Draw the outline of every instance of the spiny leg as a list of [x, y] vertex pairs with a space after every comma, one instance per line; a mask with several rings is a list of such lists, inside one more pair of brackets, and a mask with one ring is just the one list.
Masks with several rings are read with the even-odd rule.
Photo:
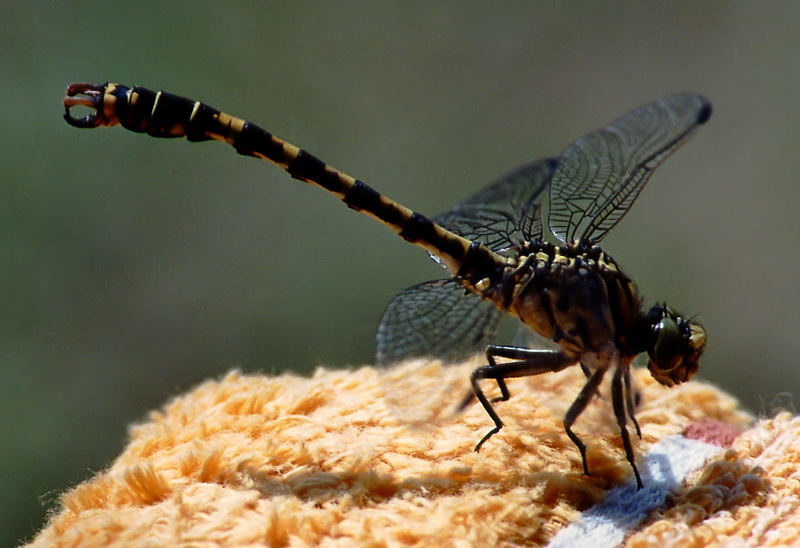
[[[523, 347], [500, 345], [488, 345], [485, 351], [486, 358], [488, 362], [488, 367], [497, 367], [496, 357], [520, 360], [532, 357], [542, 352], [552, 352], [550, 351], [535, 350]], [[491, 404], [500, 401], [507, 401], [510, 397], [510, 393], [505, 382], [502, 378], [497, 378], [496, 381], [501, 392], [501, 396], [491, 399]], [[472, 389], [466, 393], [461, 402], [456, 409], [456, 413], [463, 411], [467, 406], [473, 402], [476, 397], [476, 391]]]
[[633, 450], [626, 424], [627, 419], [626, 416], [623, 389], [623, 377], [625, 377], [625, 373], [621, 368], [617, 368], [614, 374], [611, 385], [612, 401], [614, 412], [620, 431], [627, 459], [633, 470], [637, 483], [638, 489], [642, 489], [643, 485], [639, 472], [635, 463], [635, 459]]
[[[524, 347], [501, 345], [488, 345], [485, 352], [488, 363], [488, 367], [497, 367], [497, 357], [520, 361], [532, 359], [543, 353], [557, 353], [557, 351], [550, 351], [536, 350]], [[510, 397], [510, 393], [503, 378], [495, 378], [502, 395], [493, 399], [489, 402], [507, 401]], [[470, 390], [459, 405], [457, 411], [463, 410], [466, 406], [472, 402], [475, 397], [475, 390]]]
[[586, 456], [586, 446], [572, 430], [571, 427], [588, 404], [593, 394], [595, 394], [602, 380], [606, 370], [605, 368], [596, 369], [584, 385], [580, 392], [567, 411], [564, 420], [564, 427], [568, 436], [580, 451], [585, 475], [590, 475]]
[[[503, 427], [503, 423], [492, 406], [492, 402], [508, 400], [510, 396], [505, 379], [559, 371], [574, 363], [574, 359], [569, 357], [558, 351], [538, 350], [516, 347], [491, 345], [487, 349], [487, 358], [489, 365], [477, 368], [472, 372], [470, 380], [474, 392], [467, 396], [461, 404], [458, 410], [462, 409], [471, 402], [473, 395], [478, 399], [495, 425], [475, 446], [475, 451], [479, 451], [481, 446], [493, 435]], [[494, 379], [501, 391], [501, 396], [490, 401], [484, 393], [479, 384], [482, 379]], [[495, 357], [515, 359], [515, 361], [498, 364]]]
[[[581, 361], [579, 365], [587, 380], [591, 378], [593, 371], [591, 367], [585, 364]], [[603, 400], [603, 397], [599, 390], [599, 386], [597, 391], [595, 391], [595, 395], [597, 399]]]
[[624, 377], [625, 400], [628, 415], [635, 427], [639, 439], [642, 438], [640, 427], [635, 417], [635, 404], [633, 396], [633, 390], [630, 369], [626, 369]]

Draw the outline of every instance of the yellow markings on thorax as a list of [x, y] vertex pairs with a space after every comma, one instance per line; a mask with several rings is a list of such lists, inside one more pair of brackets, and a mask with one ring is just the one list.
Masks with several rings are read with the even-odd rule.
[[[571, 261], [570, 258], [560, 254], [556, 254], [552, 259], [552, 264], [556, 264], [564, 266], [569, 266]], [[574, 261], [574, 259], [571, 260]]]

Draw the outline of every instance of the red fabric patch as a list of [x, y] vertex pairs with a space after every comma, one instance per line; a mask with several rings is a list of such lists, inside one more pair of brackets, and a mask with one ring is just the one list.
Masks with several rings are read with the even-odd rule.
[[687, 438], [704, 442], [727, 448], [731, 445], [736, 438], [743, 430], [741, 427], [720, 421], [712, 420], [701, 420], [688, 425], [682, 434]]

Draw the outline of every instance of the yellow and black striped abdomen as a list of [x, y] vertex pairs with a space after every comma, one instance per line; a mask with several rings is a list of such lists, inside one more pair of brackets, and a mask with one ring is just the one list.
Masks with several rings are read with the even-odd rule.
[[[89, 84], [72, 84], [68, 89], [64, 104], [66, 109], [65, 118], [70, 124], [80, 127], [112, 126], [119, 124], [127, 129], [157, 137], [185, 137], [191, 141], [218, 140], [230, 144], [241, 154], [268, 160], [285, 169], [292, 177], [318, 186], [333, 194], [350, 207], [380, 221], [404, 239], [420, 246], [437, 256], [451, 272], [469, 278], [473, 272], [491, 270], [505, 263], [505, 259], [486, 248], [445, 229], [424, 216], [383, 195], [364, 183], [330, 166], [312, 154], [274, 135], [253, 123], [227, 114], [201, 102], [161, 91], [156, 92], [145, 88], [110, 83], [101, 85]], [[75, 106], [85, 106], [94, 109], [94, 113], [79, 119], [73, 118], [68, 110]]]

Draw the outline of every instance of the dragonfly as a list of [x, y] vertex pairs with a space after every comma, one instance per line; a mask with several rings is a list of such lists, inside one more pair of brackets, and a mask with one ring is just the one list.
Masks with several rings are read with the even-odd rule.
[[[113, 83], [78, 83], [70, 85], [63, 100], [65, 121], [81, 129], [116, 125], [155, 137], [184, 137], [191, 141], [221, 140], [241, 154], [267, 160], [283, 168], [290, 176], [328, 191], [353, 209], [377, 220], [407, 241], [422, 248], [449, 271], [449, 278], [419, 284], [402, 291], [389, 303], [378, 325], [376, 361], [387, 363], [422, 355], [457, 357], [485, 348], [486, 365], [476, 368], [470, 376], [471, 392], [460, 402], [460, 411], [477, 398], [494, 425], [475, 445], [476, 451], [504, 426], [493, 404], [511, 399], [506, 379], [556, 372], [578, 364], [587, 380], [566, 412], [562, 427], [580, 452], [584, 474], [590, 475], [585, 444], [571, 427], [593, 398], [608, 371], [612, 371], [610, 398], [626, 456], [640, 489], [643, 485], [627, 426], [630, 421], [641, 438], [635, 410], [630, 364], [637, 355], [647, 353], [649, 373], [661, 384], [671, 386], [688, 381], [695, 373], [707, 339], [704, 326], [661, 302], [647, 308], [634, 282], [598, 244], [626, 214], [656, 168], [712, 116], [711, 102], [696, 93], [676, 93], [635, 109], [572, 143], [558, 156], [527, 163], [505, 175], [441, 215], [429, 218], [395, 201], [300, 148], [243, 119], [225, 113], [205, 103], [169, 93]], [[552, 349], [489, 344], [503, 315], [515, 316], [526, 328], [556, 343]], [[480, 383], [493, 380], [501, 395], [490, 400]], [[86, 116], [73, 116], [71, 108], [88, 108]], [[545, 238], [545, 218], [549, 233]]]

